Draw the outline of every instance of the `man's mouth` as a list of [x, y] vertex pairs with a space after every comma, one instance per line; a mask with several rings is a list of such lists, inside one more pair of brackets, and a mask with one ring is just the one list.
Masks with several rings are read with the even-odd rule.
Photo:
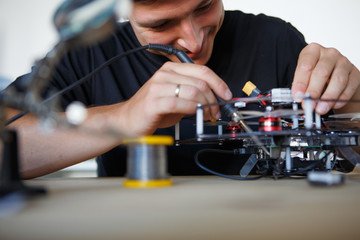
[[185, 51], [188, 56], [192, 59], [195, 60], [200, 58], [202, 54], [204, 46], [204, 45], [203, 43], [201, 49], [197, 52], [193, 52]]
[[196, 53], [186, 52], [186, 53], [190, 58], [194, 60], [197, 59], [198, 53]]

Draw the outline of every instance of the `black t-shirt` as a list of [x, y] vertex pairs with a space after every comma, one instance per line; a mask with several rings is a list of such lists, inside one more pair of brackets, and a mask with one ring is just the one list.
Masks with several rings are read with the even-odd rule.
[[[261, 15], [246, 14], [240, 11], [226, 11], [224, 22], [215, 39], [213, 54], [207, 65], [225, 81], [232, 91], [234, 97], [245, 97], [242, 88], [247, 81], [253, 82], [260, 90], [265, 91], [278, 87], [289, 87], [292, 81], [298, 58], [300, 52], [306, 45], [304, 38], [293, 26], [279, 19]], [[83, 102], [88, 106], [97, 106], [116, 103], [131, 98], [138, 90], [168, 59], [163, 56], [153, 54], [147, 51], [141, 51], [115, 62], [88, 81], [67, 94], [61, 99], [63, 107], [75, 100]], [[111, 37], [97, 45], [72, 51], [65, 56], [57, 67], [52, 84], [56, 89], [62, 89], [81, 78], [112, 57], [141, 45], [138, 41], [129, 23], [121, 23]], [[168, 165], [170, 174], [178, 175], [206, 174], [194, 162], [194, 154], [203, 147], [222, 148], [219, 146], [190, 145], [173, 146], [168, 148]], [[126, 172], [126, 147], [119, 146], [97, 158], [99, 176], [121, 176]], [[215, 170], [229, 174], [238, 174], [244, 160], [238, 157], [213, 156], [206, 157], [206, 165]], [[195, 138], [195, 128], [193, 120], [182, 120], [181, 125], [181, 139]], [[174, 135], [174, 127], [159, 130], [154, 134]]]

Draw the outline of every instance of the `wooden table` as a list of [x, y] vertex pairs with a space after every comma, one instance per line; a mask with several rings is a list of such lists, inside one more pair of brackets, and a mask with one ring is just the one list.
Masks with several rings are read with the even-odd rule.
[[24, 209], [11, 217], [0, 219], [0, 239], [99, 239], [103, 240], [108, 239], [360, 239], [360, 175], [347, 176], [345, 184], [337, 187], [313, 187], [305, 180], [284, 179], [276, 180], [267, 178], [253, 181], [235, 181], [214, 176], [196, 177], [173, 177], [174, 185], [166, 188], [144, 189], [127, 189], [122, 186], [123, 178], [84, 178], [36, 179], [25, 182], [30, 185], [43, 185], [49, 190], [48, 195], [30, 200]]

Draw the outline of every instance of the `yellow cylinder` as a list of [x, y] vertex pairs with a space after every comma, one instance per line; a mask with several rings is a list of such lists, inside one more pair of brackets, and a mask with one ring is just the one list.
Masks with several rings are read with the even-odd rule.
[[174, 143], [173, 137], [167, 136], [158, 136], [148, 136], [135, 139], [126, 140], [122, 141], [127, 145], [127, 170], [126, 179], [123, 184], [125, 187], [136, 188], [143, 188], [164, 187], [171, 186], [172, 182], [167, 172], [167, 157], [166, 146]]

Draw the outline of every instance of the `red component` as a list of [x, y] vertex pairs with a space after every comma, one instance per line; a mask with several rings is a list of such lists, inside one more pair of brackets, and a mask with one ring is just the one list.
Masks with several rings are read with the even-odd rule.
[[259, 131], [271, 132], [272, 131], [280, 131], [282, 130], [281, 119], [278, 117], [266, 117], [268, 118], [263, 117], [259, 119]]
[[233, 137], [235, 137], [236, 133], [240, 132], [242, 129], [242, 127], [241, 126], [237, 124], [232, 121], [231, 121], [227, 127], [226, 126], [226, 131], [231, 134], [232, 134]]
[[243, 129], [240, 127], [242, 126], [236, 125], [232, 126], [229, 126], [225, 129], [228, 130], [235, 131]]

